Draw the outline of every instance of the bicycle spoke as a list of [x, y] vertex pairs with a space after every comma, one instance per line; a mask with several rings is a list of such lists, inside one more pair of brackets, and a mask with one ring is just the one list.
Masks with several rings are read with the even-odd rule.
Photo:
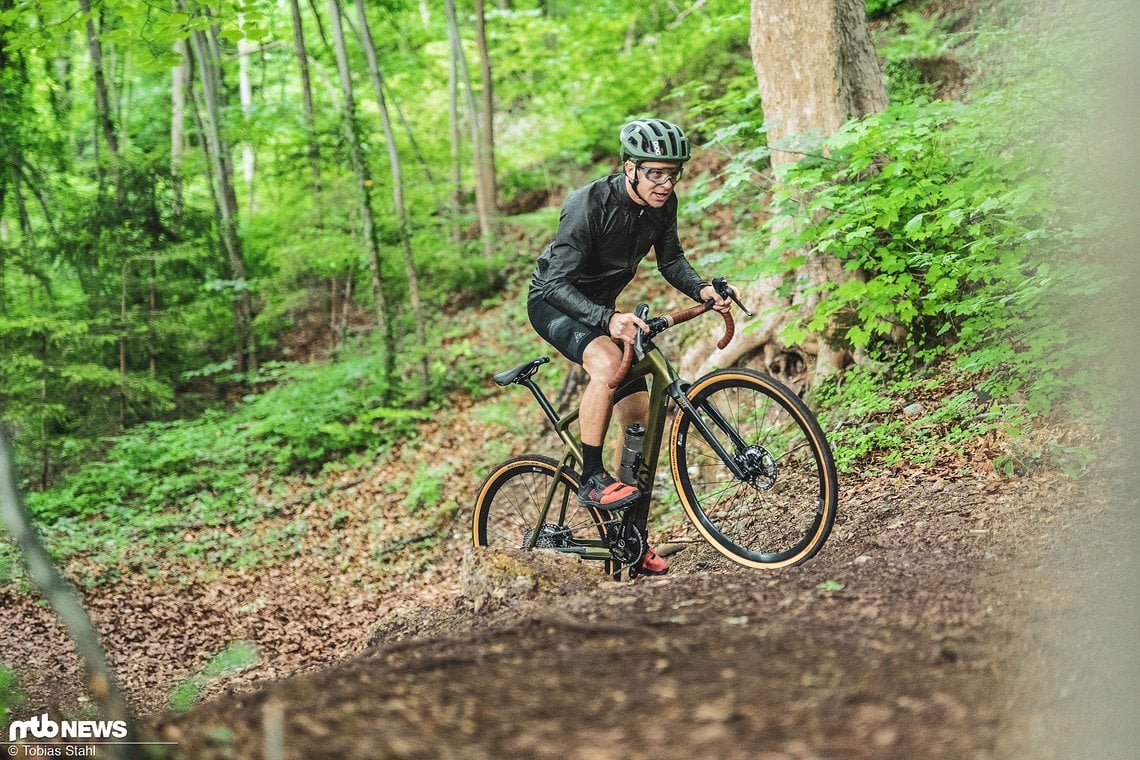
[[[600, 541], [604, 531], [591, 512], [578, 504], [575, 481], [565, 474], [559, 479], [543, 525], [539, 525], [539, 519], [558, 466], [546, 457], [530, 456], [507, 461], [489, 476], [481, 489], [474, 516], [474, 536], [476, 545], [497, 546], [503, 548], [526, 548], [535, 530], [539, 531], [538, 548], [566, 548], [578, 545], [583, 541]], [[559, 521], [565, 507], [565, 519]]]
[[800, 562], [815, 552], [824, 539], [834, 517], [834, 476], [829, 453], [820, 447], [823, 436], [798, 398], [769, 379], [741, 370], [727, 370], [715, 374], [693, 393], [693, 404], [701, 420], [734, 463], [731, 469], [691, 420], [681, 414], [674, 433], [674, 456], [678, 456], [678, 488], [684, 505], [704, 537], [732, 559], [755, 566]]

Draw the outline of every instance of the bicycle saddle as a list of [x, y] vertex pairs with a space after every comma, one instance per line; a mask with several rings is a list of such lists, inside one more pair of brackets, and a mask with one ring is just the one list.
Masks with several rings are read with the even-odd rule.
[[542, 356], [527, 362], [526, 362], [514, 368], [494, 375], [493, 379], [500, 386], [506, 386], [512, 383], [518, 383], [523, 382], [532, 377], [540, 366], [550, 361], [547, 356]]

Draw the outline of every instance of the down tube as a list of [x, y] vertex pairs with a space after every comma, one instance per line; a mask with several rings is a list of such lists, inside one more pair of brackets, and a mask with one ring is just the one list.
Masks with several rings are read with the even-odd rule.
[[670, 368], [661, 355], [656, 352], [652, 352], [642, 359], [630, 374], [634, 376], [651, 374], [652, 380], [650, 389], [649, 412], [646, 422], [645, 442], [642, 454], [642, 465], [638, 473], [637, 486], [643, 497], [643, 504], [647, 507], [650, 502], [661, 450], [666, 419], [667, 406], [666, 393], [669, 385], [672, 380]]

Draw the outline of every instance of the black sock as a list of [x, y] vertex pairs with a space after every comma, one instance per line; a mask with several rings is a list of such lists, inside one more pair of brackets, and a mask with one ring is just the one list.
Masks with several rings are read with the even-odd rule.
[[597, 472], [604, 469], [602, 459], [602, 446], [594, 446], [583, 443], [583, 470], [582, 477], [584, 482]]

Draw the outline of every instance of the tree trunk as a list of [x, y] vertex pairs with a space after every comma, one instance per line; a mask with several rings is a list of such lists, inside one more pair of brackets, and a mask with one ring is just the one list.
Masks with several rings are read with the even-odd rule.
[[184, 209], [182, 164], [185, 145], [185, 101], [187, 78], [188, 55], [185, 49], [186, 40], [179, 40], [175, 45], [175, 51], [180, 57], [180, 63], [172, 69], [171, 82], [171, 182], [172, 188], [171, 211], [172, 225], [176, 233], [181, 232]]
[[115, 61], [117, 69], [112, 90], [113, 102], [114, 123], [119, 124], [120, 149], [125, 152], [129, 150], [130, 142], [130, 118], [133, 90], [131, 80], [128, 74], [129, 70], [130, 54], [129, 49], [123, 49], [120, 54], [114, 47], [113, 51], [117, 53]]
[[362, 40], [377, 101], [387, 148], [393, 184], [393, 199], [408, 284], [417, 348], [421, 355], [419, 359], [422, 381], [420, 402], [426, 401], [430, 386], [430, 367], [427, 352], [426, 328], [421, 302], [418, 278], [415, 265], [403, 192], [402, 169], [385, 97], [383, 76], [378, 63], [376, 52], [363, 0], [355, 0]]
[[483, 254], [488, 259], [493, 254], [492, 199], [488, 197], [487, 191], [489, 186], [483, 173], [486, 168], [483, 153], [477, 110], [470, 73], [459, 35], [454, 0], [445, 0], [445, 4], [452, 42], [465, 95], [476, 177], [475, 189], [477, 210]]
[[328, 4], [344, 103], [344, 129], [357, 182], [361, 211], [362, 231], [366, 246], [371, 274], [377, 324], [386, 353], [385, 368], [386, 387], [390, 387], [394, 376], [395, 354], [394, 336], [388, 315], [388, 309], [384, 295], [378, 242], [373, 213], [371, 194], [373, 184], [359, 139], [352, 82], [338, 0], [328, 0]]
[[[750, 44], [774, 168], [798, 159], [813, 139], [833, 134], [846, 120], [882, 110], [888, 102], [867, 26], [863, 0], [805, 0], [793, 4], [782, 0], [752, 0]], [[710, 346], [693, 347], [685, 356], [691, 371], [714, 365], [724, 366], [753, 360], [798, 390], [851, 361], [849, 352], [829, 346], [826, 335], [812, 336], [801, 346], [783, 346], [779, 339], [780, 330], [798, 313], [811, 314], [818, 296], [805, 294], [815, 285], [842, 281], [851, 276], [834, 258], [807, 250], [805, 263], [797, 275], [806, 284], [789, 297], [773, 296], [779, 283], [775, 277], [750, 284], [744, 297], [758, 317], [736, 330], [741, 337], [723, 351], [713, 351]]]
[[149, 286], [147, 332], [148, 367], [150, 376], [152, 380], [156, 377], [157, 361], [157, 338], [155, 328], [155, 322], [157, 318], [158, 301], [157, 296], [157, 258], [151, 255], [149, 263]]
[[308, 142], [307, 153], [310, 167], [311, 187], [314, 194], [320, 192], [320, 161], [319, 146], [316, 135], [313, 99], [308, 59], [304, 36], [303, 23], [298, 0], [290, 0], [295, 47], [301, 78], [303, 110]]
[[40, 382], [40, 398], [41, 410], [39, 422], [40, 464], [40, 476], [39, 481], [40, 491], [46, 491], [50, 483], [50, 453], [48, 445], [47, 414], [47, 404], [49, 397], [48, 370], [48, 341], [46, 332], [39, 333], [40, 343], [41, 375]]
[[452, 189], [452, 201], [451, 216], [453, 241], [457, 243], [462, 239], [460, 217], [463, 196], [462, 173], [460, 161], [460, 132], [458, 62], [460, 51], [457, 28], [454, 22], [454, 7], [451, 0], [447, 0], [447, 9], [449, 48], [449, 123]]
[[[6, 251], [9, 237], [6, 219], [0, 213], [0, 317], [6, 317], [8, 313], [7, 305], [6, 258]], [[0, 209], [3, 209], [7, 190], [4, 182], [0, 179]], [[0, 403], [4, 403], [1, 396]]]
[[482, 161], [478, 175], [483, 184], [489, 210], [493, 215], [497, 210], [497, 195], [498, 191], [494, 141], [494, 117], [492, 69], [486, 35], [485, 10], [485, 0], [475, 0], [475, 38], [480, 61], [480, 68], [482, 80], [480, 134], [481, 141], [480, 154]]
[[126, 190], [120, 162], [118, 138], [111, 118], [110, 103], [104, 70], [102, 46], [97, 34], [89, 0], [79, 0], [79, 5], [82, 13], [88, 16], [86, 23], [86, 33], [94, 85], [96, 110], [95, 117], [109, 151], [112, 171], [116, 185], [117, 200], [121, 208], [126, 206]]
[[62, 575], [33, 527], [32, 520], [16, 488], [16, 473], [6, 440], [0, 430], [0, 516], [9, 533], [15, 538], [31, 577], [61, 621], [76, 647], [86, 667], [88, 689], [94, 698], [101, 719], [124, 722], [127, 730], [124, 740], [109, 747], [110, 756], [118, 758], [142, 759], [150, 756], [139, 742], [140, 736], [136, 722], [108, 662], [97, 631], [73, 586]]
[[[246, 121], [247, 133], [252, 117], [253, 106], [252, 93], [252, 85], [250, 73], [250, 55], [252, 44], [246, 38], [238, 39], [239, 85], [239, 94], [242, 111]], [[248, 199], [248, 211], [252, 215], [257, 207], [255, 185], [256, 154], [253, 145], [248, 138], [242, 144], [242, 156], [243, 176], [247, 185]]]
[[215, 68], [216, 60], [212, 56], [206, 33], [198, 31], [191, 34], [191, 41], [196, 59], [205, 110], [206, 134], [209, 156], [217, 186], [218, 207], [220, 214], [222, 244], [227, 254], [233, 275], [239, 284], [235, 305], [236, 322], [239, 351], [245, 358], [238, 370], [256, 371], [258, 367], [252, 323], [252, 298], [248, 286], [240, 238], [237, 233], [238, 217], [232, 178], [232, 163], [225, 159], [231, 148], [222, 135], [219, 118], [219, 99]]
[[750, 45], [759, 87], [774, 167], [797, 159], [798, 137], [813, 132], [831, 136], [847, 120], [883, 110], [887, 104], [887, 97], [866, 21], [864, 0], [805, 0], [791, 4], [784, 0], [752, 0]]
[[118, 344], [119, 352], [119, 373], [120, 377], [119, 398], [119, 431], [125, 430], [126, 423], [128, 400], [127, 377], [127, 342], [128, 300], [128, 286], [129, 264], [128, 259], [124, 257], [121, 268], [120, 303], [120, 319]]

